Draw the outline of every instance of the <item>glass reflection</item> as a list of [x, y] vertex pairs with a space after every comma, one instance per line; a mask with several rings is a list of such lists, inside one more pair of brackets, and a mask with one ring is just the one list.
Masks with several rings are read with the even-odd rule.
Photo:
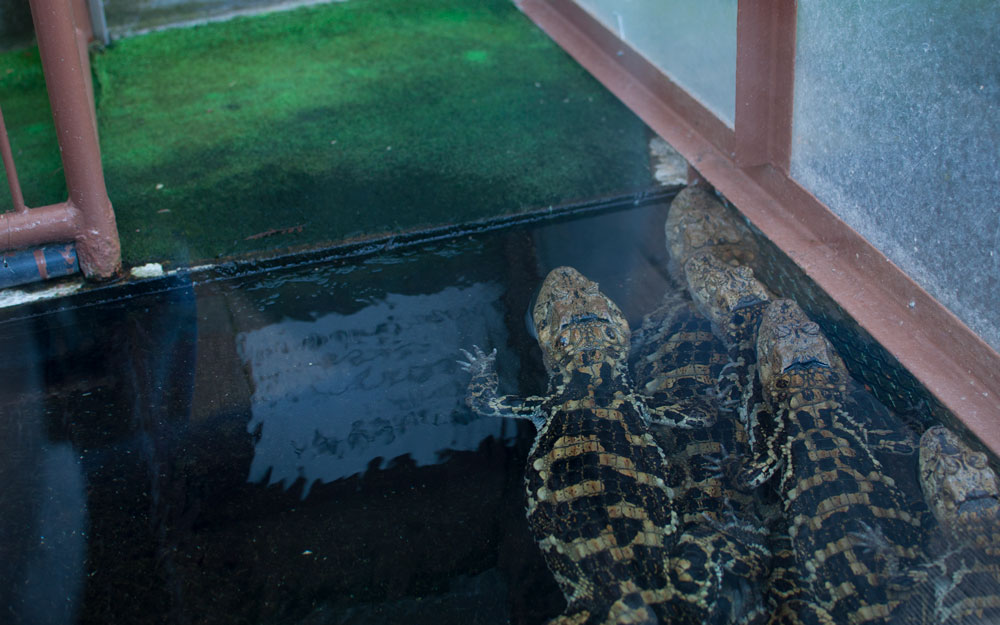
[[435, 294], [417, 295], [390, 294], [352, 314], [329, 314], [312, 321], [285, 320], [238, 335], [238, 353], [251, 375], [254, 389], [248, 430], [258, 435], [248, 477], [251, 482], [281, 483], [287, 488], [300, 478], [305, 482], [301, 497], [306, 497], [315, 481], [326, 483], [364, 471], [375, 460], [408, 456], [418, 466], [436, 463], [446, 450], [475, 450], [485, 437], [505, 438], [514, 432], [500, 420], [471, 417], [464, 405], [465, 386], [455, 367], [455, 347], [467, 336], [488, 337], [492, 344], [506, 344], [502, 315], [493, 304], [502, 293], [498, 283], [482, 283], [461, 288], [448, 287]]
[[578, 4], [590, 12], [612, 32], [660, 69], [730, 127], [734, 126], [735, 112], [736, 40], [737, 0], [703, 0], [698, 3], [681, 0], [578, 0]]

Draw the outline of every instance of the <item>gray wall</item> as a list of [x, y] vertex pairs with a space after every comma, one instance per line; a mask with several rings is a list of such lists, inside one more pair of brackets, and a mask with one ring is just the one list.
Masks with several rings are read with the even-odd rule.
[[868, 3], [845, 3], [838, 0], [799, 0], [791, 175], [833, 210], [997, 350], [1000, 346], [1000, 68], [1000, 4], [994, 0], [887, 0]]
[[735, 100], [737, 0], [580, 0], [576, 0], [578, 4], [629, 44], [731, 128], [734, 124]]

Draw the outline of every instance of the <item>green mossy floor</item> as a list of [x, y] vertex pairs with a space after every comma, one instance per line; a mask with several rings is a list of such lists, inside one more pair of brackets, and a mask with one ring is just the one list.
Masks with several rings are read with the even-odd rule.
[[[352, 0], [123, 39], [92, 57], [106, 182], [117, 216], [125, 263], [195, 264], [248, 255], [323, 246], [351, 238], [475, 220], [586, 199], [643, 190], [653, 185], [647, 156], [647, 128], [516, 9], [509, 0]], [[66, 198], [36, 50], [0, 54], [0, 96], [28, 205], [39, 206]], [[0, 210], [9, 209], [9, 198], [3, 195]]]

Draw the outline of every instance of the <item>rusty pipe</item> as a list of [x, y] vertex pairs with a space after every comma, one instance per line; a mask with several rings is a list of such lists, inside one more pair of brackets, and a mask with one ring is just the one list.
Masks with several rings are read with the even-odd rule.
[[81, 219], [80, 210], [65, 202], [18, 212], [11, 212], [0, 214], [0, 249], [7, 250], [19, 249], [48, 243], [73, 241], [76, 237]]
[[91, 110], [91, 119], [98, 137], [98, 151], [99, 149], [99, 134], [97, 129], [96, 106], [93, 89], [93, 79], [89, 64], [89, 45], [94, 36], [87, 0], [70, 0], [73, 14], [73, 21], [80, 61], [81, 65], [84, 69], [83, 74], [86, 86], [86, 100]]
[[[88, 99], [87, 77], [90, 63], [82, 59], [70, 0], [29, 0], [48, 92], [69, 195], [67, 209], [79, 209], [75, 238], [81, 270], [87, 278], [100, 280], [114, 278], [121, 270], [120, 246], [114, 213], [106, 190], [94, 117], [92, 99]], [[0, 237], [4, 236], [0, 225]]]

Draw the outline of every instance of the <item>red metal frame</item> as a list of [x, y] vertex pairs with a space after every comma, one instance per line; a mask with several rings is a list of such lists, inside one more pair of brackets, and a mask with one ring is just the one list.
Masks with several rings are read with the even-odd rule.
[[520, 0], [519, 7], [562, 47], [687, 159], [696, 172], [689, 177], [710, 182], [915, 376], [947, 408], [993, 451], [1000, 455], [1000, 355], [835, 214], [789, 176], [794, 69], [796, 2], [791, 0], [768, 2], [740, 0], [738, 9], [735, 129], [731, 130], [677, 86], [668, 77], [571, 0]]
[[738, 6], [735, 131], [736, 137], [735, 161], [742, 167], [748, 167], [769, 164], [781, 171], [788, 173], [791, 155], [792, 109], [794, 85], [794, 68], [796, 9], [796, 0], [771, 0], [767, 2], [740, 2]]
[[62, 203], [30, 209], [24, 203], [5, 130], [0, 137], [1, 150], [15, 208], [13, 212], [0, 214], [0, 250], [11, 250], [55, 242], [75, 241], [81, 269], [87, 278], [101, 280], [115, 277], [121, 270], [120, 247], [114, 213], [106, 190], [101, 162], [87, 45], [91, 37], [88, 14], [84, 0], [31, 0], [30, 4], [68, 190], [68, 199]]

